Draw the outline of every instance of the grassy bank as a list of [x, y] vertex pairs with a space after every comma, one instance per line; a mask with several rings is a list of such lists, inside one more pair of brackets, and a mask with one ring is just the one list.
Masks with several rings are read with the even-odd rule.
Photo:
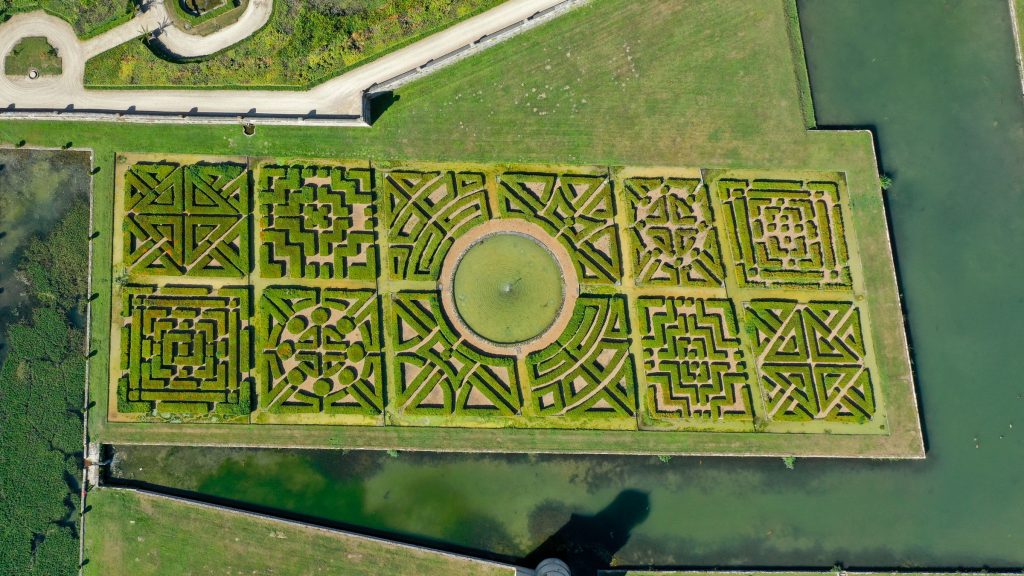
[[90, 493], [91, 512], [86, 516], [87, 575], [120, 576], [160, 576], [174, 574], [272, 574], [276, 576], [297, 576], [341, 574], [348, 576], [371, 576], [386, 574], [397, 576], [467, 574], [478, 576], [512, 575], [515, 571], [491, 564], [393, 545], [389, 543], [304, 527], [260, 517], [132, 492], [112, 489], [99, 489]]
[[315, 0], [298, 0], [290, 2], [276, 1], [270, 23], [241, 44], [198, 62], [175, 63], [156, 56], [141, 40], [129, 42], [98, 56], [87, 63], [85, 81], [90, 86], [230, 86], [248, 87], [271, 86], [309, 86], [336, 76], [357, 64], [380, 56], [412, 41], [447, 27], [458, 21], [499, 4], [502, 0], [346, 0], [332, 3]]

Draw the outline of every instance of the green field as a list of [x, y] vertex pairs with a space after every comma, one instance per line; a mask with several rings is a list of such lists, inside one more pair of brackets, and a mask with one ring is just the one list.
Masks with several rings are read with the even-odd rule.
[[171, 574], [271, 574], [275, 576], [306, 576], [317, 575], [376, 576], [381, 574], [417, 576], [468, 574], [483, 576], [514, 575], [516, 570], [495, 564], [397, 545], [389, 542], [297, 525], [238, 512], [124, 490], [101, 488], [92, 491], [88, 497], [92, 511], [87, 515], [85, 575], [93, 576], [161, 576]]
[[69, 22], [79, 36], [85, 38], [94, 36], [127, 21], [135, 14], [135, 0], [5, 0], [0, 3], [0, 22], [15, 14], [42, 9]]
[[128, 42], [90, 60], [86, 65], [85, 80], [87, 87], [160, 86], [181, 88], [187, 86], [211, 87], [222, 86], [249, 87], [302, 87], [313, 86], [336, 76], [360, 63], [364, 63], [498, 4], [502, 0], [365, 0], [328, 3], [315, 0], [299, 0], [290, 2], [275, 2], [273, 16], [265, 27], [239, 44], [201, 61], [185, 63], [168, 61], [153, 53], [141, 39]]
[[52, 75], [57, 75], [61, 73], [61, 60], [56, 51], [44, 37], [27, 37], [16, 44], [6, 56], [4, 69], [7, 76], [27, 76], [34, 68], [41, 76]]

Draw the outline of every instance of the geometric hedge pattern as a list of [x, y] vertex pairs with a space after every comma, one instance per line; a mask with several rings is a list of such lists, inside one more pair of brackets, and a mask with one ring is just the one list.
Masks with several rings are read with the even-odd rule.
[[707, 188], [699, 178], [632, 178], [625, 181], [625, 193], [629, 208], [630, 235], [633, 240], [631, 254], [635, 280], [638, 285], [694, 286], [723, 286], [725, 276], [713, 212]]
[[484, 174], [472, 172], [438, 171], [434, 172], [399, 170], [381, 174], [388, 238], [389, 260], [387, 264], [390, 278], [405, 280], [437, 280], [445, 256], [456, 239], [470, 229], [490, 219], [490, 210], [487, 199], [486, 180]]
[[263, 278], [306, 278], [373, 280], [377, 277], [378, 256], [373, 175], [369, 169], [294, 165], [263, 167], [259, 172], [259, 202], [261, 207], [260, 238], [260, 273]]
[[399, 293], [393, 301], [393, 341], [395, 360], [392, 372], [395, 380], [396, 398], [393, 405], [396, 412], [404, 415], [479, 416], [514, 416], [520, 412], [521, 402], [514, 361], [510, 358], [489, 356], [464, 343], [444, 317], [437, 293]]
[[123, 249], [125, 266], [134, 274], [170, 276], [192, 276], [241, 278], [249, 274], [249, 246], [250, 194], [248, 173], [244, 166], [234, 163], [181, 165], [169, 163], [140, 163], [130, 168], [125, 176], [124, 193]]
[[851, 275], [838, 187], [836, 182], [765, 180], [725, 180], [720, 181], [718, 186], [727, 217], [727, 227], [732, 239], [738, 279], [741, 284], [771, 287], [795, 285], [825, 288], [851, 286]]
[[606, 297], [587, 296], [579, 299], [571, 322], [558, 340], [544, 349], [529, 355], [527, 362], [531, 396], [536, 407], [541, 415], [564, 415], [635, 418], [637, 412], [635, 371], [630, 350], [630, 339], [625, 298], [620, 296]]
[[782, 420], [826, 419], [845, 421], [859, 421], [870, 417], [874, 410], [874, 401], [870, 375], [865, 365], [866, 352], [858, 309], [852, 303], [816, 302], [805, 304], [788, 301], [761, 300], [747, 303], [748, 324], [756, 354], [755, 363], [761, 378], [770, 418]]
[[614, 221], [615, 212], [614, 185], [607, 175], [509, 173], [500, 175], [499, 206], [502, 216], [525, 219], [538, 225], [563, 244], [569, 251], [581, 282], [587, 284], [613, 284], [622, 279], [622, 268], [618, 233]]
[[750, 376], [740, 339], [737, 321], [732, 302], [726, 299], [711, 299], [644, 297], [638, 299], [637, 310], [648, 387], [646, 399], [651, 418], [667, 420], [694, 418], [713, 420], [754, 418]]
[[121, 370], [119, 387], [122, 410], [169, 413], [215, 413], [223, 415], [242, 415], [250, 412], [249, 363], [251, 340], [249, 287], [237, 287], [214, 289], [205, 287], [128, 285], [122, 289]]
[[[704, 174], [617, 177], [614, 172], [595, 170], [556, 171], [486, 168], [379, 169], [363, 163], [266, 163], [253, 170], [240, 162], [186, 163], [138, 162], [123, 172], [120, 201], [124, 211], [121, 244], [127, 281], [118, 289], [121, 360], [117, 374], [119, 412], [208, 415], [234, 420], [291, 415], [289, 420], [358, 425], [471, 426], [755, 430], [758, 421], [861, 423], [875, 416], [877, 402], [862, 310], [854, 305], [854, 286], [841, 201], [845, 186], [839, 174], [804, 180], [709, 178]], [[450, 246], [474, 227], [495, 219], [523, 219], [540, 227], [565, 247], [579, 281], [579, 294], [568, 322], [552, 343], [521, 357], [482, 352], [464, 339], [444, 311], [437, 283]]]
[[349, 290], [325, 288], [270, 288], [264, 289], [259, 305], [259, 396], [261, 408], [273, 413], [313, 413], [379, 415], [383, 413], [383, 367], [379, 303], [373, 290]]

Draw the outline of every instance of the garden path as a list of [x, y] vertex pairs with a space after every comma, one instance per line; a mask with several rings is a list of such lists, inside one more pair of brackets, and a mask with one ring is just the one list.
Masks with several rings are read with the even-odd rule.
[[238, 22], [206, 37], [187, 34], [171, 25], [163, 0], [151, 0], [136, 18], [92, 39], [81, 41], [67, 22], [41, 11], [14, 16], [0, 27], [0, 73], [5, 56], [23, 37], [45, 36], [62, 57], [62, 75], [31, 79], [0, 74], [0, 117], [33, 118], [58, 116], [72, 119], [198, 122], [256, 120], [366, 125], [364, 97], [368, 90], [407, 72], [414, 71], [472, 45], [480, 45], [480, 40], [523, 24], [561, 13], [553, 8], [574, 5], [580, 0], [509, 0], [492, 9], [307, 90], [170, 90], [166, 89], [92, 90], [84, 86], [85, 63], [89, 58], [145, 34], [157, 32], [156, 39], [170, 52], [188, 58], [214, 53], [248, 37], [264, 25], [272, 13], [272, 0], [252, 0]]

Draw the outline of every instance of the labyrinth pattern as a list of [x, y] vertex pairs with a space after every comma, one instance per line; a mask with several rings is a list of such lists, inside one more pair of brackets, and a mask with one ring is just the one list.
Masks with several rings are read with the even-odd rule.
[[261, 210], [260, 275], [266, 278], [305, 278], [373, 280], [377, 277], [378, 255], [373, 174], [369, 169], [298, 165], [292, 166], [268, 166], [261, 169], [258, 181]]
[[408, 415], [469, 416], [513, 416], [520, 413], [521, 405], [514, 363], [511, 358], [491, 357], [477, 351], [461, 341], [444, 316], [436, 293], [399, 293], [394, 299], [393, 345], [396, 355], [394, 370], [397, 388], [396, 410]]
[[754, 301], [746, 304], [747, 322], [756, 352], [756, 364], [767, 406], [769, 418], [780, 420], [800, 420], [821, 419], [837, 421], [864, 421], [871, 418], [875, 409], [871, 378], [866, 363], [866, 351], [858, 308], [847, 302], [817, 302], [806, 304], [784, 301]]
[[581, 283], [612, 284], [621, 280], [622, 269], [618, 236], [614, 220], [615, 214], [614, 187], [608, 175], [546, 174], [512, 172], [500, 175], [499, 202], [501, 214], [507, 217], [523, 218], [539, 225], [566, 246], [573, 260]]
[[572, 321], [563, 334], [556, 342], [544, 349], [530, 355], [527, 360], [532, 400], [535, 408], [543, 416], [589, 416], [634, 417], [636, 413], [636, 386], [633, 363], [629, 348], [629, 330], [625, 299], [621, 297], [584, 296], [578, 300]]
[[259, 307], [260, 358], [258, 387], [260, 408], [275, 413], [315, 413], [381, 415], [384, 406], [382, 351], [379, 304], [376, 294], [370, 290], [354, 290], [272, 287], [264, 290]]
[[455, 240], [471, 228], [488, 220], [491, 216], [487, 196], [485, 176], [481, 173], [445, 171], [431, 172], [409, 171], [391, 171], [382, 174], [382, 194], [385, 199], [386, 219], [389, 232], [389, 253], [388, 272], [392, 278], [407, 280], [435, 280], [439, 277], [444, 257]]
[[830, 288], [851, 286], [851, 278], [838, 183], [825, 181], [739, 180], [726, 179], [719, 182], [719, 193], [725, 208], [740, 284], [770, 287], [790, 285]]
[[249, 353], [251, 340], [249, 288], [228, 288], [214, 289], [203, 287], [129, 285], [122, 290], [121, 371], [119, 399], [129, 411], [181, 413], [216, 413], [224, 415], [242, 415], [250, 412]]
[[731, 300], [711, 299], [645, 297], [637, 301], [647, 385], [646, 410], [655, 418], [682, 419], [753, 419], [751, 389], [734, 310]]
[[250, 242], [249, 238], [250, 192], [248, 173], [243, 165], [233, 163], [180, 165], [169, 163], [140, 163], [129, 168], [124, 179], [123, 261], [130, 273], [147, 275], [221, 277], [242, 278], [249, 273]]
[[635, 282], [639, 285], [698, 286], [724, 286], [724, 272], [712, 208], [707, 188], [700, 179], [660, 178], [633, 178], [626, 180], [624, 188], [630, 212], [631, 255]]
[[[110, 416], [139, 421], [201, 421], [368, 426], [632, 430], [671, 435], [678, 431], [884, 434], [881, 387], [893, 374], [873, 358], [866, 286], [852, 281], [862, 266], [855, 246], [848, 246], [844, 216], [851, 216], [843, 174], [810, 173], [787, 181], [784, 173], [682, 169], [670, 172], [556, 167], [424, 165], [374, 167], [370, 162], [254, 160], [199, 162], [184, 157], [156, 162], [126, 161], [120, 155], [115, 218], [123, 218], [112, 273], [115, 356], [110, 375], [118, 397]], [[466, 341], [454, 316], [458, 296], [440, 271], [457, 240], [479, 225], [549, 233], [571, 302], [552, 331], [525, 347], [488, 347]]]

